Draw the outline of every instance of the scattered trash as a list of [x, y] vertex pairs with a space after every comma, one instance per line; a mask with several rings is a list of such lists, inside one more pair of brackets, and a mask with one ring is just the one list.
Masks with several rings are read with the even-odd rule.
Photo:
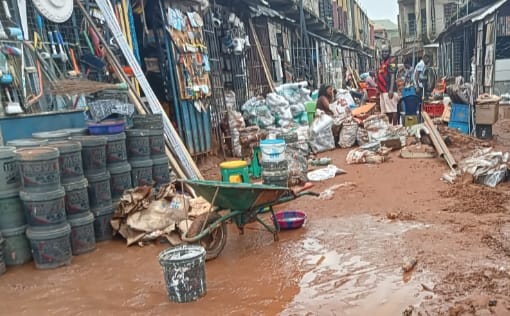
[[469, 174], [473, 176], [475, 182], [477, 183], [486, 185], [490, 187], [495, 187], [505, 179], [508, 171], [509, 152], [505, 153], [493, 151], [491, 147], [483, 149], [475, 150], [470, 157], [463, 160], [459, 163], [459, 169], [464, 174]]
[[417, 260], [413, 258], [414, 259], [407, 259], [403, 265], [402, 268], [403, 272], [405, 273], [409, 272], [413, 270], [417, 264]]
[[307, 174], [308, 179], [311, 181], [317, 182], [322, 181], [333, 178], [337, 175], [341, 174], [345, 174], [347, 172], [344, 170], [340, 169], [334, 165], [331, 164], [331, 165], [326, 166], [328, 167], [312, 171]]
[[381, 147], [376, 151], [368, 150], [361, 148], [357, 148], [350, 151], [347, 156], [346, 161], [349, 164], [379, 164], [384, 162], [388, 160], [388, 156], [392, 149], [385, 147]]
[[355, 183], [349, 182], [344, 182], [346, 183], [338, 184], [334, 185], [320, 193], [319, 198], [319, 199], [324, 200], [329, 200], [333, 199], [336, 190], [340, 189], [338, 188], [347, 187], [355, 187], [356, 185]]
[[323, 157], [319, 159], [311, 159], [307, 162], [311, 165], [314, 166], [326, 166], [330, 164], [331, 164], [332, 159], [328, 157]]

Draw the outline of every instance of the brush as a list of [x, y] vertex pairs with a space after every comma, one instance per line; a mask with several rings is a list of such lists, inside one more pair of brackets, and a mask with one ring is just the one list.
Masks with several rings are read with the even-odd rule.
[[52, 83], [51, 92], [54, 94], [68, 94], [73, 95], [84, 94], [88, 94], [106, 90], [127, 90], [129, 86], [125, 83], [121, 83], [113, 84], [95, 81], [86, 80], [78, 79], [69, 79], [65, 80], [59, 80]]

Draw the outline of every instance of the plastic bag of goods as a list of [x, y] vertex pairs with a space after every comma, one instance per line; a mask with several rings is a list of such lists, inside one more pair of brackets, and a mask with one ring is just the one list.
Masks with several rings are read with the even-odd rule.
[[307, 178], [306, 174], [308, 170], [308, 162], [305, 156], [298, 150], [294, 150], [293, 148], [287, 147], [286, 152], [286, 157], [288, 162], [289, 180], [289, 185], [296, 185], [307, 182]]
[[362, 146], [370, 142], [370, 140], [368, 135], [368, 131], [363, 127], [359, 127], [357, 131], [356, 140], [356, 142], [358, 146]]
[[354, 108], [356, 105], [349, 91], [350, 90], [348, 90], [341, 89], [337, 91], [337, 98], [336, 98], [338, 102], [339, 103], [350, 108]]
[[373, 115], [368, 118], [363, 122], [365, 128], [368, 132], [369, 139], [372, 143], [372, 141], [377, 141], [383, 139], [387, 137], [389, 133], [390, 123], [389, 125], [388, 117], [384, 114], [380, 114], [378, 115]]
[[358, 128], [358, 124], [355, 122], [348, 122], [344, 123], [343, 123], [339, 138], [339, 143], [338, 143], [341, 148], [349, 148], [355, 145], [356, 141]]
[[333, 119], [327, 115], [323, 113], [319, 113], [316, 117], [312, 125], [310, 135], [310, 144], [313, 151], [317, 153], [333, 149], [335, 148], [334, 138], [332, 130]]
[[236, 96], [234, 92], [230, 90], [226, 92], [225, 93], [225, 104], [227, 109], [230, 110], [234, 110], [236, 107]]

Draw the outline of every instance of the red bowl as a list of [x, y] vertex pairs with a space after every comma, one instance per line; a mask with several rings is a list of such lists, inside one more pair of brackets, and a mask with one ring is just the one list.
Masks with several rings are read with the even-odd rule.
[[275, 214], [276, 219], [279, 224], [280, 228], [280, 229], [285, 230], [296, 229], [302, 227], [304, 223], [307, 218], [306, 213], [301, 211], [283, 211]]

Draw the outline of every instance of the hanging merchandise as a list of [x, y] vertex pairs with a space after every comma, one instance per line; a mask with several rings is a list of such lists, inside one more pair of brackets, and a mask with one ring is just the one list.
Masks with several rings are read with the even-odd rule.
[[62, 23], [68, 20], [71, 16], [73, 12], [73, 1], [67, 0], [33, 0], [33, 3], [37, 9], [41, 14], [43, 16], [50, 21], [56, 23]]

